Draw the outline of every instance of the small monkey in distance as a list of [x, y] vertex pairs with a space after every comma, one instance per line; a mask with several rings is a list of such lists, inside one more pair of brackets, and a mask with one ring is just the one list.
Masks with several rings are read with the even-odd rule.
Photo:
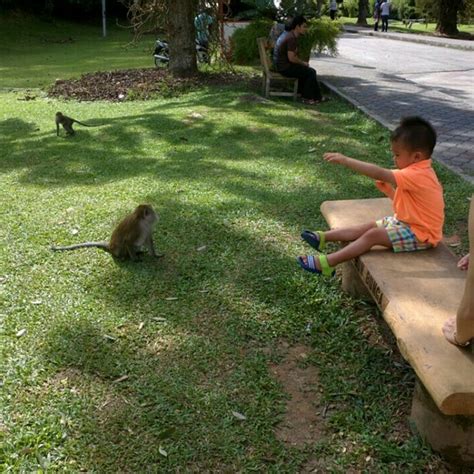
[[57, 136], [59, 136], [59, 127], [61, 124], [66, 131], [67, 135], [74, 135], [75, 133], [72, 126], [74, 122], [84, 126], [89, 127], [91, 126], [64, 115], [60, 112], [57, 112], [55, 116], [55, 120], [57, 131]]
[[128, 215], [117, 225], [112, 234], [109, 242], [105, 241], [97, 242], [86, 242], [63, 247], [51, 246], [52, 251], [71, 250], [88, 247], [96, 247], [110, 253], [114, 258], [126, 260], [126, 259], [137, 260], [137, 256], [141, 253], [140, 247], [145, 246], [153, 257], [163, 257], [163, 255], [158, 255], [155, 251], [152, 235], [153, 229], [159, 217], [151, 206], [146, 204], [140, 204], [132, 213]]

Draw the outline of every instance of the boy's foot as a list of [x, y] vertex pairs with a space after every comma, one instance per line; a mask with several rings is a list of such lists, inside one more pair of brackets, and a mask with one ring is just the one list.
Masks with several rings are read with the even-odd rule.
[[320, 231], [313, 232], [308, 230], [304, 230], [301, 234], [301, 238], [306, 242], [312, 247], [317, 250], [323, 250], [325, 247], [325, 239], [324, 232]]
[[314, 273], [322, 275], [328, 277], [335, 276], [335, 269], [328, 264], [327, 257], [322, 254], [317, 257], [310, 255], [297, 257], [298, 264], [305, 270]]
[[322, 99], [302, 99], [302, 102], [307, 105], [317, 105], [321, 103], [329, 101], [329, 98], [325, 97], [320, 98]]
[[466, 341], [462, 341], [458, 340], [456, 330], [456, 318], [452, 317], [445, 322], [442, 329], [444, 335], [447, 340], [454, 345], [461, 347], [468, 347], [471, 343], [474, 337]]

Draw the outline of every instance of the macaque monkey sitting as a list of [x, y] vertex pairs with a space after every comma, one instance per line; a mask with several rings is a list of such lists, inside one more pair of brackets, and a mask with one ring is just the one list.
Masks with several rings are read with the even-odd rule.
[[64, 115], [60, 112], [57, 112], [55, 116], [55, 120], [57, 131], [57, 136], [59, 136], [59, 125], [62, 125], [63, 127], [66, 131], [67, 135], [74, 135], [75, 133], [72, 126], [74, 122], [84, 126], [89, 127], [91, 126], [89, 125], [88, 125], [72, 118]]
[[159, 217], [151, 206], [146, 204], [140, 204], [132, 213], [128, 215], [117, 225], [112, 234], [109, 242], [105, 241], [99, 242], [86, 242], [63, 247], [51, 246], [52, 251], [71, 250], [88, 247], [96, 247], [110, 253], [114, 258], [126, 260], [126, 259], [137, 260], [137, 256], [142, 253], [140, 249], [144, 245], [153, 257], [163, 257], [163, 255], [158, 255], [155, 251], [152, 235], [153, 229]]

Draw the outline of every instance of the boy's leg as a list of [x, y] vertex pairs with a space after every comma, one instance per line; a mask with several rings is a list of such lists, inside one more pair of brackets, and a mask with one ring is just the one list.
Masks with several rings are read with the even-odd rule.
[[373, 227], [365, 232], [365, 233], [355, 240], [339, 250], [331, 254], [327, 255], [327, 259], [330, 266], [335, 266], [343, 262], [350, 260], [367, 252], [375, 245], [380, 245], [388, 248], [392, 248], [392, 243], [386, 229], [383, 227]]
[[[381, 245], [392, 249], [392, 243], [388, 235], [387, 230], [383, 227], [376, 227], [375, 223], [365, 224], [366, 230], [365, 232], [345, 247], [331, 254], [327, 255], [327, 262], [332, 267], [356, 257], [357, 257], [370, 250], [375, 245]], [[354, 233], [361, 230], [363, 226], [357, 226], [353, 228], [340, 229], [340, 232], [345, 232], [349, 231]], [[320, 264], [317, 258], [315, 258], [315, 265], [319, 270], [321, 269]], [[307, 260], [303, 257], [302, 258], [304, 263], [307, 264]], [[335, 232], [338, 230], [330, 231], [331, 232]], [[327, 237], [327, 233], [325, 233], [326, 239]]]
[[356, 240], [370, 229], [376, 228], [376, 223], [374, 222], [367, 223], [350, 227], [325, 231], [324, 236], [326, 241], [335, 241], [348, 242]]

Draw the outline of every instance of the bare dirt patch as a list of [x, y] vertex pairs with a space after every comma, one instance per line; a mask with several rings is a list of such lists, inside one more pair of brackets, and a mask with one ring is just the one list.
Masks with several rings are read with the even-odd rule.
[[228, 85], [247, 84], [251, 90], [256, 88], [256, 76], [228, 72], [210, 73], [200, 73], [188, 78], [179, 78], [172, 75], [166, 69], [148, 68], [146, 69], [136, 69], [99, 72], [84, 74], [78, 79], [62, 80], [58, 79], [48, 92], [49, 96], [69, 99], [91, 101], [99, 100], [116, 101], [153, 99], [157, 96], [172, 97], [177, 96], [189, 90], [210, 85]]
[[271, 372], [278, 380], [289, 397], [283, 421], [276, 428], [276, 437], [289, 446], [297, 447], [316, 442], [324, 436], [325, 423], [324, 418], [324, 409], [321, 405], [321, 396], [319, 390], [319, 372], [314, 366], [302, 366], [311, 350], [308, 346], [300, 345], [289, 347], [283, 343], [279, 346], [284, 355], [283, 361], [279, 364], [272, 364], [270, 368]]

